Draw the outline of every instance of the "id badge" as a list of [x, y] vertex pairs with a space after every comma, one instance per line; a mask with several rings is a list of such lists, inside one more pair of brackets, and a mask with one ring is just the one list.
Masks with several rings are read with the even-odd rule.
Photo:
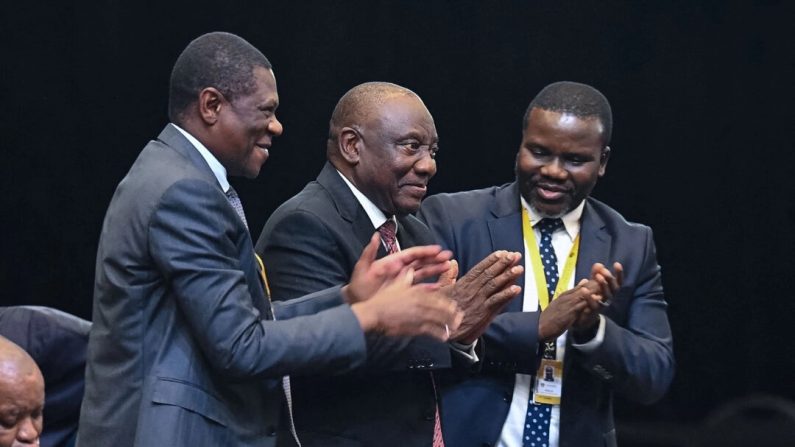
[[535, 403], [556, 405], [560, 404], [562, 392], [562, 384], [563, 366], [562, 361], [547, 359], [542, 359], [535, 377], [535, 383], [533, 397]]

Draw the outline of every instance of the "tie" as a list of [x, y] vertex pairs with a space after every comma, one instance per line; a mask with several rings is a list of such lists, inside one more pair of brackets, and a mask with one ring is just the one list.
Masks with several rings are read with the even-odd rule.
[[[556, 256], [552, 244], [552, 234], [564, 225], [560, 219], [543, 218], [537, 225], [541, 235], [539, 243], [539, 250], [546, 281], [548, 296], [552, 299], [557, 286], [559, 276]], [[547, 447], [549, 442], [549, 430], [551, 411], [551, 405], [534, 403], [531, 392], [524, 430], [523, 447]], [[556, 359], [556, 342], [554, 341], [544, 343], [542, 357], [546, 359]]]
[[229, 202], [232, 206], [246, 227], [248, 228], [247, 222], [242, 205], [242, 203], [237, 193], [234, 188], [230, 184], [229, 190], [225, 193]]
[[[388, 254], [392, 254], [399, 251], [396, 238], [396, 224], [394, 219], [390, 218], [378, 228], [382, 241]], [[433, 439], [433, 447], [444, 447], [444, 443], [442, 434], [439, 409], [437, 403], [435, 410], [435, 419]], [[435, 385], [433, 373], [430, 373], [434, 393], [434, 397], [438, 402], [438, 396]]]

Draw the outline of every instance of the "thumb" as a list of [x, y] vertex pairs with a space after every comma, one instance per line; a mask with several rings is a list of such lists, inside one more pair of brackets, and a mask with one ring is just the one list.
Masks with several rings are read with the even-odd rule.
[[375, 232], [372, 237], [370, 241], [366, 247], [363, 250], [357, 263], [357, 266], [361, 266], [366, 271], [372, 265], [376, 258], [379, 246], [381, 242], [380, 238], [379, 233]]
[[450, 265], [447, 271], [443, 272], [439, 277], [438, 283], [440, 286], [444, 286], [451, 285], [455, 283], [458, 275], [458, 264], [456, 260], [450, 260]]

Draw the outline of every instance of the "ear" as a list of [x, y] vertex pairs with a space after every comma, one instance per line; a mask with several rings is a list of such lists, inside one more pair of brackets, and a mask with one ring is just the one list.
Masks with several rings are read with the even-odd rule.
[[339, 132], [337, 140], [338, 150], [343, 159], [350, 165], [355, 165], [359, 163], [362, 146], [363, 142], [359, 131], [351, 127], [343, 127]]
[[611, 149], [609, 146], [605, 146], [601, 151], [600, 160], [600, 166], [598, 175], [600, 177], [604, 176], [609, 158], [610, 157]]
[[199, 99], [198, 104], [200, 116], [204, 123], [210, 126], [214, 125], [218, 120], [218, 116], [221, 110], [222, 106], [226, 101], [222, 93], [213, 87], [206, 87], [199, 94]]

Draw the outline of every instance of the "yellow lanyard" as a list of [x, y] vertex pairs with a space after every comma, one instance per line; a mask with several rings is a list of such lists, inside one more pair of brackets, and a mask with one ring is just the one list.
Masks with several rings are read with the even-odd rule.
[[263, 285], [264, 285], [265, 290], [268, 301], [272, 300], [271, 299], [271, 293], [265, 270], [264, 264], [262, 260], [259, 255], [255, 253], [255, 257], [258, 263], [259, 267], [259, 271]]
[[[524, 241], [527, 248], [532, 265], [536, 285], [539, 304], [542, 311], [546, 308], [551, 300], [548, 294], [548, 290], [546, 286], [546, 279], [538, 246], [527, 209], [523, 205], [522, 209], [523, 235]], [[579, 248], [580, 235], [578, 234], [568, 255], [563, 272], [559, 279], [554, 295], [552, 299], [558, 296], [569, 287], [569, 283], [575, 269]]]

